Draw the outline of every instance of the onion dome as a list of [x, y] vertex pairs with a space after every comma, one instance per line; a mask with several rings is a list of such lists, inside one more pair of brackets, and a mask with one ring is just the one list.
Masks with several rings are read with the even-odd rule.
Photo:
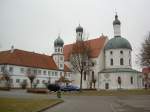
[[58, 37], [54, 42], [54, 46], [57, 47], [63, 47], [64, 43], [64, 42], [60, 37], [59, 35]]
[[121, 23], [118, 18], [118, 17], [117, 13], [115, 16], [115, 20], [113, 21], [113, 25], [120, 25]]
[[79, 23], [79, 25], [76, 29], [76, 32], [83, 32], [83, 29], [80, 25]]
[[132, 50], [132, 49], [131, 45], [128, 40], [122, 37], [115, 37], [111, 39], [110, 39], [105, 46], [104, 50], [105, 48], [105, 50], [114, 49], [128, 49]]

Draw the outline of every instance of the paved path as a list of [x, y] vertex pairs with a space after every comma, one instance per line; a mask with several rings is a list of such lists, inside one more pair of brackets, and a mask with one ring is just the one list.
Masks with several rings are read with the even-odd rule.
[[147, 96], [141, 95], [139, 96], [119, 96], [121, 97], [113, 96], [68, 96], [64, 97], [65, 102], [59, 105], [49, 109], [44, 112], [150, 112], [150, 96]]
[[[134, 96], [63, 96], [63, 98], [65, 102], [52, 108], [50, 108], [44, 112], [150, 112], [150, 95], [136, 95]], [[43, 95], [27, 93], [25, 91], [21, 90], [13, 90], [9, 91], [0, 91], [0, 97], [5, 97], [24, 98], [52, 98], [50, 99], [55, 98], [57, 97], [55, 95], [45, 94]]]

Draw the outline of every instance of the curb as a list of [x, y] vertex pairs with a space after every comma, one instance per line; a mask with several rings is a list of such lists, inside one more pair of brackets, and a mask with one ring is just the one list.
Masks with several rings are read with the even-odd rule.
[[42, 112], [48, 109], [58, 105], [59, 104], [63, 103], [65, 101], [61, 101], [59, 102], [54, 104], [41, 109], [35, 112]]

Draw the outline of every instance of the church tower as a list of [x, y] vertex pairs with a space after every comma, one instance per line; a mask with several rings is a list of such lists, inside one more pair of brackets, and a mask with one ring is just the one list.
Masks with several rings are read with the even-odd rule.
[[60, 34], [54, 42], [54, 49], [53, 58], [56, 64], [60, 70], [64, 70], [64, 58], [63, 47], [64, 43], [60, 36]]
[[79, 23], [79, 25], [76, 29], [76, 41], [82, 41], [83, 39], [83, 29], [80, 25]]
[[114, 33], [114, 37], [121, 37], [121, 23], [118, 18], [118, 17], [117, 13], [115, 16], [115, 20], [113, 22]]

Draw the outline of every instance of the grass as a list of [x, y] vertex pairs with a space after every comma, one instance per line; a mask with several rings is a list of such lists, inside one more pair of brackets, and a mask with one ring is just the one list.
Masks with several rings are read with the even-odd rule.
[[62, 102], [62, 100], [58, 99], [32, 99], [26, 98], [28, 99], [22, 98], [0, 98], [0, 112], [35, 112], [42, 109], [47, 107]]
[[150, 95], [150, 88], [149, 90], [145, 90], [143, 89], [141, 90], [107, 90], [93, 91], [89, 91], [75, 92], [62, 92], [62, 95], [66, 95], [69, 96], [67, 95], [74, 96], [120, 96], [135, 95]]

